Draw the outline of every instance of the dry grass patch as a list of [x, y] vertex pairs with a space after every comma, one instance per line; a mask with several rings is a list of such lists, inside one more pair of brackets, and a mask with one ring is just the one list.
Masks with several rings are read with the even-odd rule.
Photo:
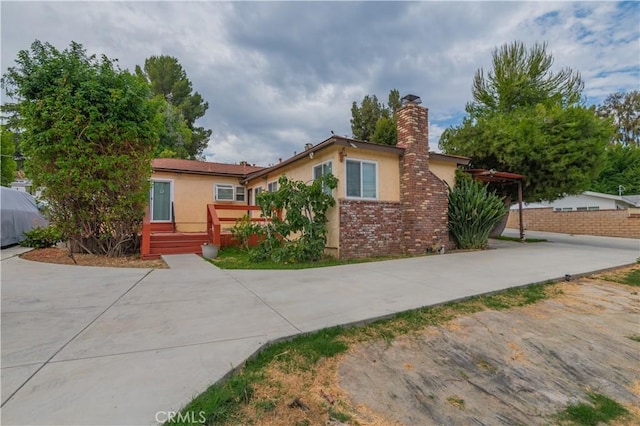
[[[384, 362], [368, 352], [370, 348], [400, 347], [414, 338], [427, 338], [449, 333], [464, 335], [466, 326], [459, 321], [469, 321], [473, 314], [483, 312], [487, 318], [507, 316], [512, 312], [501, 312], [517, 307], [512, 315], [531, 314], [531, 318], [551, 319], [569, 303], [578, 314], [582, 308], [572, 299], [586, 283], [594, 281], [585, 278], [579, 281], [556, 284], [537, 285], [505, 291], [491, 296], [477, 297], [445, 305], [406, 312], [360, 327], [348, 329], [330, 329], [270, 346], [254, 360], [249, 361], [243, 370], [224, 383], [213, 386], [189, 404], [184, 410], [205, 410], [211, 414], [209, 424], [276, 425], [320, 425], [324, 424], [399, 425], [399, 421], [388, 416], [389, 410], [377, 410], [355, 399], [340, 383], [340, 368], [348, 357], [358, 356], [375, 366]], [[505, 341], [503, 357], [486, 357], [481, 353], [471, 360], [476, 370], [492, 376], [499, 374], [502, 360], [529, 366], [526, 341], [520, 337]], [[456, 391], [439, 400], [461, 414], [473, 409], [463, 392]], [[592, 300], [583, 298], [582, 305], [596, 316], [601, 309], [598, 291], [607, 293], [607, 286], [619, 286], [614, 283], [601, 283], [588, 297], [594, 297], [592, 306], [584, 306]], [[422, 360], [403, 360], [396, 365], [407, 375], [418, 375]], [[366, 386], [365, 393], [384, 394], [394, 399], [392, 388], [388, 382], [383, 386]], [[470, 380], [470, 375], [461, 370], [451, 380], [464, 386]], [[505, 323], [504, 333], [513, 332], [517, 336], [521, 324], [512, 320]], [[429, 403], [438, 403], [438, 396], [428, 392], [420, 397]], [[403, 397], [398, 394], [394, 397], [399, 402]], [[546, 299], [543, 306], [535, 303]]]

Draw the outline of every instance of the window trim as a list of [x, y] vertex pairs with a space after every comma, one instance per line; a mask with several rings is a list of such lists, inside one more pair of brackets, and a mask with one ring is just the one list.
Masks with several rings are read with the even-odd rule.
[[327, 164], [330, 165], [331, 169], [331, 173], [332, 171], [332, 160], [329, 160], [325, 161], [312, 165], [312, 180], [315, 180], [315, 170], [317, 167], [321, 167]]
[[257, 186], [252, 188], [253, 192], [253, 205], [258, 205], [257, 201], [257, 197], [260, 193], [264, 191], [264, 188], [261, 186]]
[[[231, 201], [231, 202], [235, 201], [235, 192], [234, 185], [230, 184], [220, 184], [216, 183], [215, 185], [214, 183], [214, 200], [217, 201]], [[224, 199], [219, 197], [219, 189], [221, 188], [224, 187], [224, 189], [231, 189], [231, 198], [229, 199]]]
[[[247, 192], [245, 187], [243, 186], [235, 186], [234, 195], [234, 200], [237, 202], [245, 202], [246, 200], [246, 194]], [[242, 199], [237, 198], [239, 197], [237, 196], [242, 195]], [[240, 194], [239, 190], [243, 191]]]
[[[269, 192], [277, 192], [278, 188], [278, 180], [275, 180], [267, 183], [266, 191]], [[273, 185], [275, 185], [276, 189], [273, 191], [269, 188]]]
[[[379, 200], [379, 173], [378, 162], [374, 160], [368, 160], [355, 158], [351, 159], [347, 158], [344, 164], [345, 198], [349, 199], [362, 200]], [[347, 164], [350, 162], [355, 162], [360, 163], [360, 196], [352, 196], [348, 195], [348, 181]], [[361, 164], [371, 164], [375, 166], [375, 197], [367, 197], [363, 196], [364, 190], [363, 168]]]
[[[322, 167], [322, 172], [324, 168], [323, 166], [328, 164], [330, 169], [329, 173], [333, 174], [333, 169], [332, 160], [327, 160], [323, 162], [322, 162], [312, 165], [312, 174], [311, 172], [312, 181], [315, 181], [316, 177], [315, 176], [315, 169], [318, 167]], [[333, 191], [333, 190], [323, 185], [323, 191], [329, 195], [332, 195]], [[322, 173], [322, 176], [324, 176], [324, 173]]]

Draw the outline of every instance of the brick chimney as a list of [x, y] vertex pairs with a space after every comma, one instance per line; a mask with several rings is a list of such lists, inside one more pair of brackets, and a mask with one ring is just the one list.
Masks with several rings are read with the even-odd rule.
[[448, 204], [448, 197], [446, 184], [429, 171], [428, 121], [428, 110], [420, 105], [420, 98], [414, 95], [403, 96], [403, 107], [396, 112], [396, 118], [398, 138], [397, 146], [405, 149], [401, 163], [400, 190], [401, 216], [403, 233], [401, 237], [401, 247], [403, 252], [409, 254], [424, 254], [427, 250], [438, 249], [442, 246], [449, 247], [447, 216]]
[[428, 152], [428, 109], [420, 106], [421, 101], [420, 98], [414, 95], [408, 95], [402, 98], [403, 106], [396, 113], [397, 129], [398, 135], [397, 146], [405, 148], [423, 154]]

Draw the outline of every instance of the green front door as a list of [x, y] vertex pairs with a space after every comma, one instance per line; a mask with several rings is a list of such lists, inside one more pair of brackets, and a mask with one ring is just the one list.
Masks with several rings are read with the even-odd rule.
[[152, 181], [151, 188], [151, 200], [150, 204], [151, 208], [151, 220], [155, 222], [171, 222], [171, 181]]

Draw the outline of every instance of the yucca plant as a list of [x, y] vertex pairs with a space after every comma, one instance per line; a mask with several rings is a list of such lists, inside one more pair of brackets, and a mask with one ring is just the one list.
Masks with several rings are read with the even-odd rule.
[[486, 247], [490, 232], [496, 224], [507, 212], [507, 208], [499, 196], [493, 191], [489, 191], [487, 186], [468, 177], [459, 175], [457, 178], [455, 187], [449, 191], [449, 208], [448, 213], [449, 229], [455, 240], [458, 248], [463, 249], [481, 249]]

